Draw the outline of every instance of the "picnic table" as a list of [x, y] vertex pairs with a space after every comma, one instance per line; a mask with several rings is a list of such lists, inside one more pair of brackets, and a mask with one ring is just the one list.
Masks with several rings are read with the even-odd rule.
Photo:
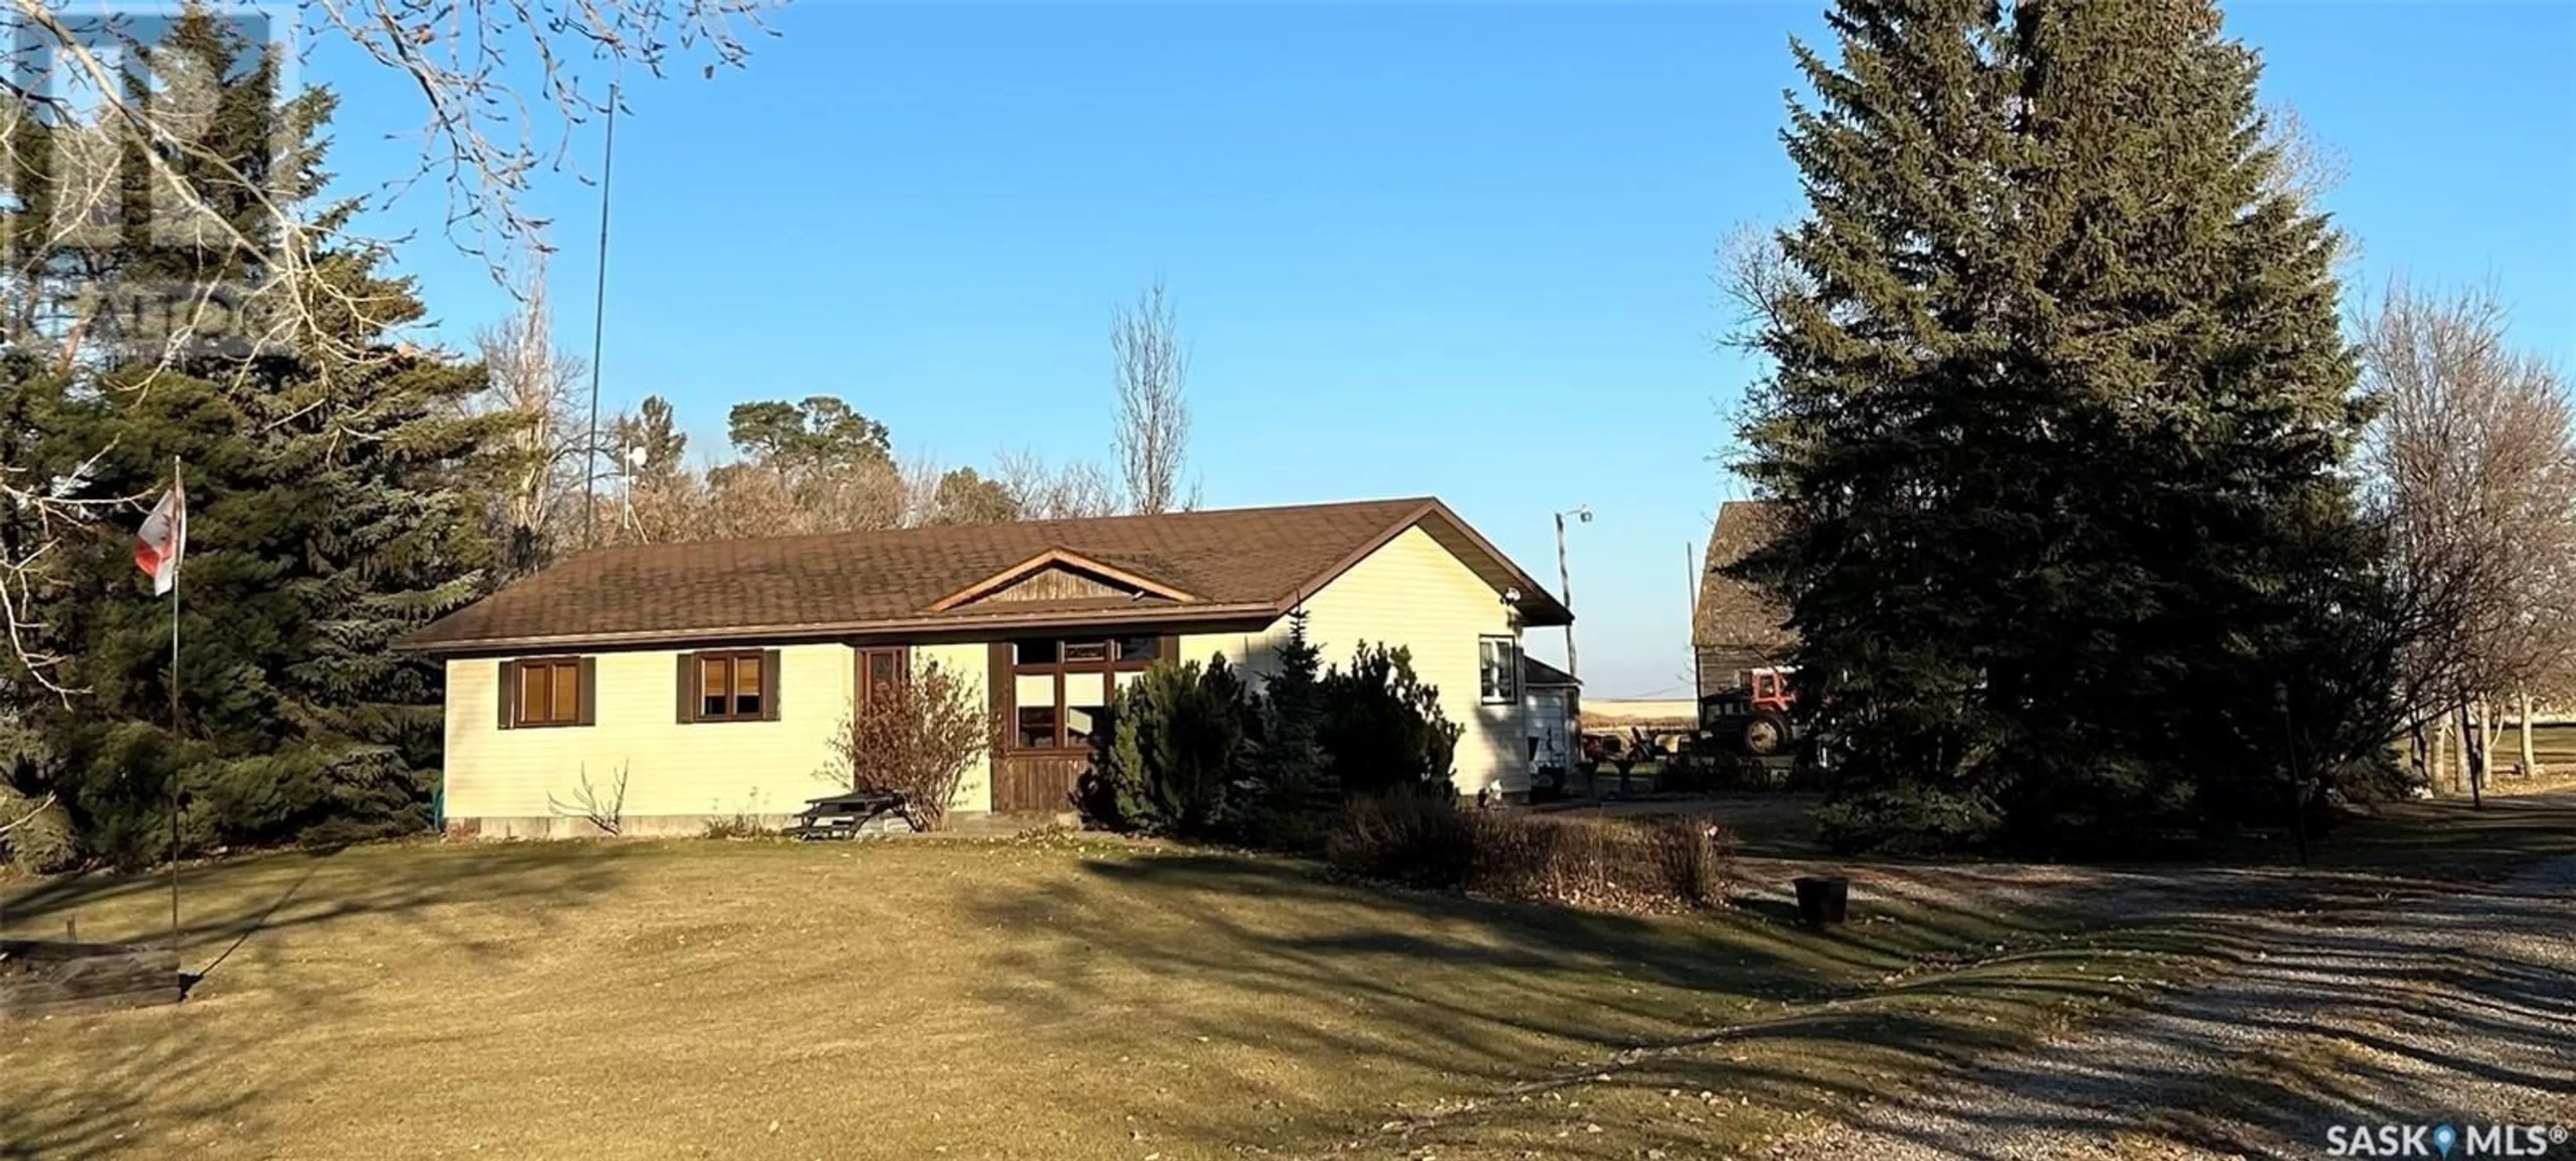
[[799, 823], [785, 832], [787, 836], [802, 841], [822, 839], [856, 839], [866, 825], [888, 814], [900, 814], [904, 805], [903, 796], [889, 791], [854, 791], [810, 800], [805, 809], [797, 814]]

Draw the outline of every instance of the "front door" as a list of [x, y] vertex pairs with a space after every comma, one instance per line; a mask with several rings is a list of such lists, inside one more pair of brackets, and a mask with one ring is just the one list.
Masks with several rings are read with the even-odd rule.
[[885, 744], [882, 735], [872, 741], [868, 727], [871, 710], [880, 708], [909, 683], [909, 647], [869, 647], [856, 650], [856, 678], [854, 691], [853, 738], [853, 758], [861, 757], [869, 748]]

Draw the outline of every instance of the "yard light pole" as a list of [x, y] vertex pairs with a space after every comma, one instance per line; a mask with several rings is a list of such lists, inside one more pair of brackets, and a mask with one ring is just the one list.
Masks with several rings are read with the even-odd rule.
[[[1560, 590], [1563, 603], [1570, 614], [1572, 607], [1566, 536], [1567, 516], [1575, 516], [1578, 522], [1587, 523], [1592, 520], [1592, 513], [1587, 504], [1571, 510], [1555, 512], [1554, 516], [1560, 577]], [[1579, 680], [1574, 627], [1570, 617], [1564, 628], [1568, 676]]]

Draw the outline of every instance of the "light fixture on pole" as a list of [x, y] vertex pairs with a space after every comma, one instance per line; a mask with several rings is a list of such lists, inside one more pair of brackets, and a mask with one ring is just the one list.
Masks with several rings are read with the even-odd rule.
[[[1561, 599], [1570, 615], [1572, 607], [1566, 536], [1567, 516], [1574, 516], [1580, 523], [1589, 523], [1594, 515], [1588, 505], [1581, 505], [1574, 509], [1556, 512], [1554, 516], [1557, 541], [1557, 551], [1560, 574], [1560, 591]], [[1569, 677], [1579, 678], [1574, 629], [1570, 617], [1565, 627], [1567, 670]]]

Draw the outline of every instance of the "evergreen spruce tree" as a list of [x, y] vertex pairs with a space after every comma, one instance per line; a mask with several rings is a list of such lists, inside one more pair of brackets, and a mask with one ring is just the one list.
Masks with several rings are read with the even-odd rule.
[[2038, 845], [2258, 815], [2279, 751], [2263, 742], [2272, 685], [2352, 641], [2316, 579], [2360, 576], [2367, 553], [2339, 467], [2365, 417], [2335, 319], [2334, 232], [2281, 188], [2253, 95], [2259, 64], [2200, 0], [2132, 5], [1852, 2], [1830, 14], [1843, 51], [1836, 65], [1798, 47], [1819, 104], [1793, 107], [1788, 151], [1805, 176], [1812, 212], [1782, 239], [1798, 278], [1757, 341], [1777, 364], [1746, 429], [1752, 477], [1783, 504], [1784, 533], [1744, 570], [1782, 588], [1800, 636], [1801, 685], [1820, 734], [1840, 755], [1841, 822], [1855, 826]]
[[[48, 376], [20, 362], [7, 389], [31, 436], [30, 461], [58, 472], [99, 455], [80, 488], [90, 498], [157, 494], [183, 464], [192, 519], [182, 581], [179, 722], [171, 724], [170, 600], [156, 600], [133, 568], [125, 526], [67, 544], [61, 579], [34, 609], [79, 696], [19, 699], [17, 709], [45, 735], [54, 787], [64, 792], [91, 852], [128, 865], [168, 854], [170, 779], [183, 790], [183, 853], [218, 845], [353, 837], [423, 825], [438, 759], [441, 713], [436, 669], [389, 649], [398, 634], [479, 595], [490, 547], [478, 540], [463, 469], [503, 421], [467, 419], [458, 404], [481, 386], [481, 370], [410, 349], [396, 335], [424, 313], [408, 281], [381, 273], [382, 254], [330, 242], [351, 207], [321, 207], [313, 237], [265, 240], [240, 182], [219, 187], [242, 232], [137, 232], [52, 257], [66, 297], [137, 301], [250, 285], [235, 331], [191, 337], [148, 310], [100, 316], [116, 324], [96, 337], [105, 360]], [[182, 19], [154, 51], [193, 54], [206, 75], [223, 78], [217, 126], [199, 141], [229, 142], [233, 171], [299, 203], [320, 196], [320, 130], [333, 101], [319, 90], [272, 102], [275, 67], [211, 20]], [[258, 293], [294, 294], [313, 304], [298, 327], [264, 327]], [[276, 254], [244, 247], [241, 240], [311, 246], [281, 279]], [[273, 150], [270, 126], [287, 125], [284, 151]]]
[[1324, 713], [1321, 652], [1310, 637], [1307, 611], [1301, 607], [1290, 612], [1288, 634], [1275, 653], [1275, 668], [1262, 685], [1256, 715], [1258, 734], [1245, 777], [1237, 784], [1229, 805], [1237, 812], [1236, 830], [1250, 844], [1277, 849], [1302, 850], [1319, 848], [1341, 804], [1342, 794], [1321, 747]]

